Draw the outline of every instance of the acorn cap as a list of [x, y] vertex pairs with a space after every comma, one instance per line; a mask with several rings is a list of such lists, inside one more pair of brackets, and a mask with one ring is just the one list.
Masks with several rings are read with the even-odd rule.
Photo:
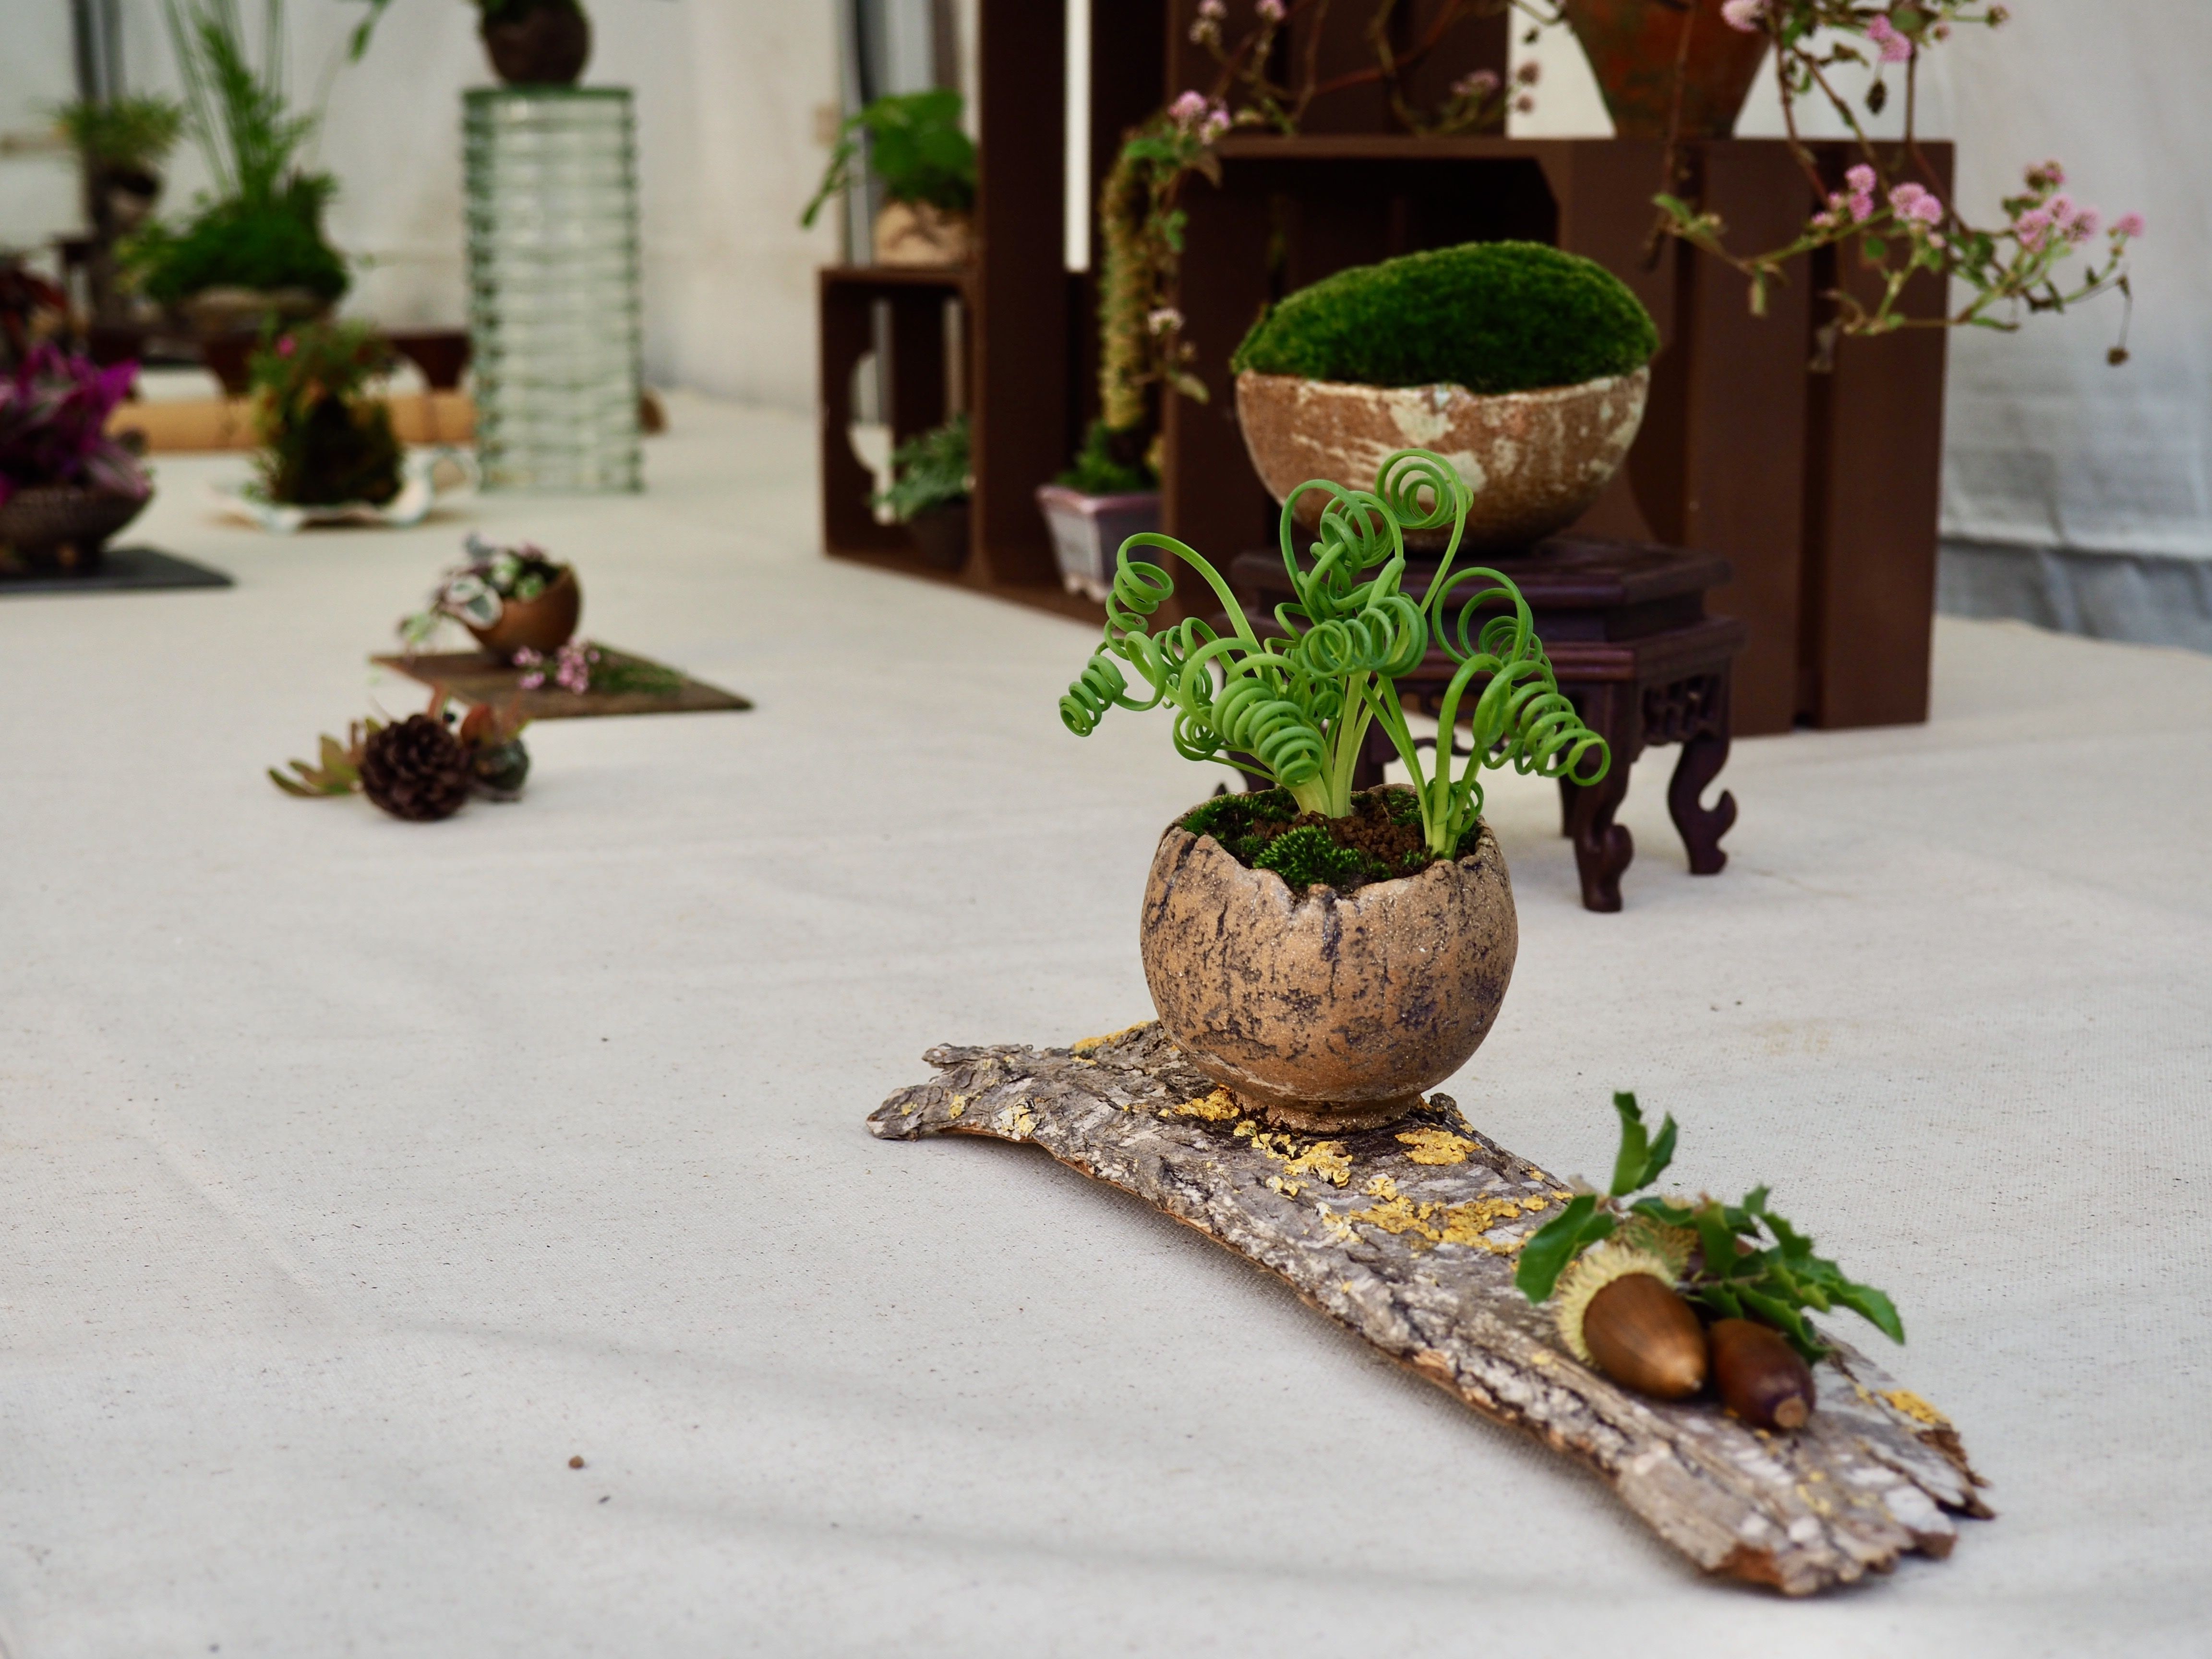
[[1598, 1364], [1585, 1339], [1583, 1328], [1589, 1304], [1600, 1291], [1627, 1273], [1644, 1273], [1657, 1279], [1671, 1291], [1680, 1272], [1661, 1254], [1620, 1237], [1584, 1251], [1560, 1276], [1555, 1290], [1557, 1324], [1563, 1340], [1578, 1359], [1588, 1364]]

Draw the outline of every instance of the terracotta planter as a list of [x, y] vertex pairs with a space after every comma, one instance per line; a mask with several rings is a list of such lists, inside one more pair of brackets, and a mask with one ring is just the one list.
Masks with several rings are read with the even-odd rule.
[[1590, 64], [1619, 137], [1664, 141], [1674, 107], [1676, 69], [1685, 26], [1690, 30], [1687, 60], [1683, 66], [1680, 138], [1729, 138], [1767, 51], [1768, 37], [1733, 28], [1721, 18], [1722, 0], [1694, 0], [1686, 8], [1665, 0], [1565, 0], [1565, 13]]
[[933, 568], [954, 572], [964, 567], [969, 554], [971, 516], [969, 502], [962, 501], [918, 513], [905, 526], [921, 559]]
[[[1462, 548], [1479, 553], [1519, 550], [1574, 522], [1594, 504], [1623, 460], [1639, 428], [1648, 391], [1649, 370], [1542, 391], [1482, 396], [1450, 385], [1389, 388], [1244, 372], [1237, 383], [1238, 416], [1253, 465], [1279, 501], [1305, 481], [1319, 478], [1372, 490], [1379, 466], [1391, 453], [1411, 447], [1430, 448], [1450, 459], [1474, 494]], [[1327, 499], [1311, 493], [1299, 501], [1299, 517], [1310, 532]], [[1409, 547], [1440, 548], [1448, 532], [1408, 532]]]
[[85, 570], [97, 566], [106, 542], [143, 512], [152, 495], [134, 496], [69, 485], [41, 485], [15, 490], [0, 507], [0, 564], [12, 562], [40, 569]]
[[576, 83], [589, 58], [592, 40], [589, 20], [579, 6], [552, 0], [495, 23], [487, 21], [480, 27], [480, 35], [494, 69], [503, 83], [518, 86], [566, 86]]
[[967, 214], [948, 212], [925, 203], [890, 202], [881, 209], [873, 224], [874, 260], [880, 264], [910, 266], [951, 265], [965, 263], [971, 254], [972, 225]]
[[1276, 872], [1248, 869], [1214, 840], [1171, 825], [1158, 844], [1147, 885], [1139, 935], [1145, 974], [1164, 1028], [1197, 1067], [1277, 1122], [1310, 1131], [1350, 1130], [1394, 1121], [1467, 1062], [1486, 1036], [1508, 986], [1517, 949], [1517, 926], [1505, 860], [1486, 826], [1474, 855], [1342, 895], [1320, 885], [1296, 896]]
[[550, 655], [574, 636], [580, 617], [580, 589], [571, 568], [566, 568], [535, 599], [526, 601], [505, 600], [498, 620], [487, 628], [465, 623], [481, 647], [505, 661], [511, 661], [516, 653], [526, 648]]
[[1161, 495], [1157, 490], [1093, 496], [1064, 485], [1048, 484], [1037, 487], [1036, 498], [1048, 522], [1064, 588], [1103, 602], [1110, 589], [1120, 546], [1129, 536], [1161, 529]]

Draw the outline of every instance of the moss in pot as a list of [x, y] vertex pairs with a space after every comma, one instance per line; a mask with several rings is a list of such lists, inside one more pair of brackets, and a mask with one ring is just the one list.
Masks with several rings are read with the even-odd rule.
[[[1193, 550], [1158, 532], [1131, 537], [1119, 550], [1103, 640], [1060, 705], [1065, 724], [1086, 736], [1110, 708], [1172, 708], [1176, 750], [1193, 761], [1231, 760], [1274, 785], [1272, 793], [1203, 804], [1167, 827], [1154, 854], [1139, 925], [1146, 976], [1164, 1029], [1196, 1066], [1271, 1121], [1306, 1130], [1351, 1129], [1396, 1121], [1469, 1059], [1488, 1032], [1510, 981], [1518, 930], [1503, 854], [1481, 818], [1483, 769], [1501, 767], [1588, 786], [1603, 778], [1612, 757], [1559, 690], [1523, 597], [1498, 571], [1455, 568], [1470, 494], [1444, 457], [1413, 449], [1387, 457], [1373, 492], [1312, 480], [1289, 492], [1279, 537], [1296, 601], [1277, 610], [1281, 635], [1261, 638], [1217, 570]], [[1419, 666], [1433, 646], [1458, 665], [1438, 706], [1439, 727], [1470, 726], [1473, 750], [1456, 775], [1451, 743], [1417, 748], [1395, 681]], [[1154, 547], [1174, 554], [1211, 586], [1233, 625], [1225, 635], [1197, 618], [1152, 631], [1148, 623], [1174, 587], [1164, 568], [1133, 556]], [[1409, 771], [1411, 786], [1357, 795], [1350, 785], [1370, 727], [1379, 726]], [[1405, 591], [1407, 532], [1441, 532], [1444, 551], [1419, 596]], [[1319, 495], [1316, 539], [1299, 555], [1299, 500]]]
[[[1627, 287], [1595, 262], [1539, 244], [1500, 242], [1468, 244], [1348, 270], [1285, 297], [1255, 324], [1235, 355], [1239, 420], [1256, 470], [1279, 501], [1300, 481], [1318, 475], [1353, 489], [1372, 489], [1384, 458], [1411, 443], [1448, 455], [1472, 494], [1463, 544], [1474, 552], [1516, 550], [1574, 521], [1593, 504], [1621, 462], [1640, 425], [1658, 331]], [[1442, 528], [1411, 532], [1415, 546], [1433, 551]]]

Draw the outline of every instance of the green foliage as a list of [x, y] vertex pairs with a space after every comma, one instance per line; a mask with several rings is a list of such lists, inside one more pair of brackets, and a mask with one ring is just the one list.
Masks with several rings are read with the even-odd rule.
[[878, 98], [842, 124], [820, 186], [801, 216], [801, 226], [811, 227], [827, 200], [858, 182], [866, 138], [866, 168], [881, 179], [890, 201], [927, 204], [946, 211], [967, 211], [974, 205], [976, 176], [975, 149], [961, 125], [963, 103], [957, 91], [942, 88]]
[[1627, 1219], [1682, 1231], [1696, 1240], [1680, 1290], [1718, 1317], [1753, 1318], [1780, 1330], [1807, 1360], [1817, 1359], [1826, 1351], [1802, 1315], [1844, 1307], [1860, 1315], [1897, 1343], [1905, 1340], [1901, 1320], [1885, 1292], [1849, 1279], [1834, 1261], [1814, 1254], [1814, 1242], [1767, 1207], [1769, 1189], [1760, 1187], [1734, 1206], [1705, 1196], [1687, 1206], [1650, 1196], [1622, 1202], [1656, 1181], [1670, 1164], [1675, 1144], [1675, 1124], [1668, 1115], [1656, 1138], [1650, 1136], [1632, 1093], [1613, 1096], [1623, 1133], [1610, 1190], [1607, 1194], [1582, 1194], [1528, 1241], [1516, 1262], [1516, 1283], [1534, 1303], [1549, 1298], [1563, 1271], [1581, 1252], [1610, 1237]]
[[319, 738], [319, 761], [313, 763], [296, 758], [288, 763], [297, 777], [289, 777], [276, 768], [267, 768], [267, 775], [284, 793], [301, 798], [339, 796], [358, 792], [361, 787], [360, 767], [367, 739], [382, 729], [381, 724], [373, 719], [351, 725], [345, 744], [325, 733]]
[[179, 233], [155, 223], [129, 241], [123, 252], [143, 293], [163, 304], [173, 303], [214, 287], [232, 286], [258, 289], [301, 288], [331, 301], [344, 294], [350, 283], [343, 259], [324, 240], [319, 227], [321, 194], [310, 180], [297, 180], [293, 190], [264, 204], [234, 198], [205, 206]]
[[251, 367], [257, 428], [264, 447], [255, 458], [263, 491], [271, 501], [303, 505], [331, 505], [357, 501], [382, 504], [401, 489], [401, 452], [385, 404], [362, 395], [368, 377], [388, 367], [388, 358], [373, 331], [364, 324], [304, 325], [276, 337], [254, 354]]
[[968, 500], [972, 489], [971, 440], [969, 416], [963, 413], [944, 425], [921, 434], [893, 451], [894, 483], [872, 499], [877, 505], [888, 507], [899, 522], [905, 523], [926, 511]]
[[1117, 451], [1140, 445], [1146, 434], [1139, 428], [1127, 434], [1115, 434], [1101, 420], [1094, 420], [1087, 428], [1085, 441], [1071, 468], [1058, 475], [1056, 483], [1094, 496], [1150, 491], [1158, 488], [1157, 477], [1141, 460], [1125, 460]]
[[[1079, 737], [1093, 730], [1108, 708], [1173, 708], [1176, 749], [1195, 762], [1241, 755], [1307, 811], [1334, 817], [1351, 813], [1352, 780], [1370, 724], [1379, 724], [1408, 769], [1431, 854], [1456, 854], [1480, 828], [1481, 769], [1502, 768], [1589, 785], [1603, 778], [1612, 759], [1604, 740], [1583, 725], [1555, 681], [1523, 595], [1501, 572], [1479, 568], [1454, 572], [1470, 495], [1449, 462], [1427, 451], [1407, 450], [1386, 459], [1374, 494], [1316, 479], [1291, 491], [1280, 519], [1280, 550], [1296, 599], [1275, 611], [1280, 635], [1261, 641], [1224, 578], [1192, 548], [1158, 532], [1132, 536], [1119, 550], [1103, 641], [1059, 706], [1064, 723]], [[1395, 682], [1421, 666], [1433, 644], [1455, 665], [1436, 711], [1442, 731], [1468, 723], [1472, 750], [1456, 778], [1449, 742], [1426, 756], [1415, 744]], [[1197, 617], [1152, 634], [1146, 623], [1175, 588], [1166, 569], [1131, 556], [1151, 547], [1173, 553], [1208, 583], [1234, 627], [1226, 636]], [[1403, 592], [1404, 531], [1449, 525], [1449, 543], [1421, 599]], [[1305, 562], [1295, 553], [1296, 503], [1310, 490], [1329, 496]], [[1150, 696], [1134, 697], [1121, 665], [1133, 670]]]
[[329, 174], [302, 171], [296, 163], [317, 125], [314, 114], [291, 112], [283, 90], [284, 34], [283, 0], [267, 0], [259, 68], [253, 64], [235, 0], [165, 0], [165, 17], [186, 92], [185, 122], [217, 186], [213, 199], [204, 198], [182, 230], [152, 224], [120, 251], [125, 265], [150, 298], [170, 304], [211, 287], [300, 288], [333, 300], [349, 286], [344, 262], [323, 238], [320, 219], [337, 187]]
[[1234, 369], [1383, 386], [1453, 384], [1485, 395], [1567, 386], [1632, 372], [1649, 361], [1659, 345], [1656, 325], [1626, 285], [1593, 261], [1538, 244], [1490, 241], [1424, 252], [1343, 271], [1287, 296], [1255, 323], [1231, 361]]
[[88, 159], [106, 167], [150, 172], [167, 157], [182, 131], [185, 117], [183, 106], [170, 98], [135, 94], [103, 100], [82, 100], [63, 106], [56, 114], [57, 125], [71, 145]]
[[1268, 842], [1250, 861], [1252, 868], [1275, 871], [1294, 891], [1316, 884], [1341, 887], [1358, 879], [1383, 878], [1394, 874], [1377, 860], [1358, 849], [1340, 846], [1321, 826], [1308, 825], [1290, 830]]

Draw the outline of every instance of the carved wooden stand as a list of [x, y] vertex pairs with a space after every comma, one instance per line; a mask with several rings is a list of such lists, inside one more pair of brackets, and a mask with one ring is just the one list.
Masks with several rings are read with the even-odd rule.
[[[1583, 720], [1608, 741], [1613, 761], [1604, 780], [1587, 788], [1562, 782], [1563, 833], [1573, 838], [1585, 907], [1603, 913], [1621, 909], [1620, 880], [1635, 855], [1632, 837], [1613, 817], [1627, 794], [1633, 761], [1647, 746], [1677, 743], [1682, 749], [1668, 789], [1668, 805], [1694, 874], [1714, 875], [1727, 863], [1719, 842], [1737, 817], [1734, 799], [1724, 791], [1710, 809], [1700, 799], [1725, 764], [1729, 747], [1733, 663], [1748, 633], [1742, 621], [1705, 616], [1705, 595], [1729, 579], [1729, 562], [1716, 556], [1655, 545], [1566, 535], [1548, 539], [1522, 556], [1457, 562], [1488, 564], [1512, 579], [1527, 599], [1561, 689], [1574, 701]], [[1256, 629], [1272, 629], [1273, 608], [1292, 598], [1279, 552], [1252, 552], [1233, 560], [1230, 578]], [[1456, 665], [1439, 649], [1397, 684], [1404, 706], [1434, 714]], [[1395, 751], [1381, 731], [1371, 728], [1355, 787], [1376, 787]], [[1416, 596], [1426, 589], [1431, 569], [1413, 564], [1403, 585]]]
[[1034, 1143], [1071, 1167], [1133, 1194], [1285, 1279], [1304, 1299], [1480, 1413], [1528, 1431], [1595, 1469], [1661, 1537], [1705, 1570], [1803, 1595], [1890, 1568], [1904, 1553], [1946, 1557], [1957, 1539], [1951, 1515], [1988, 1516], [1958, 1437], [1942, 1415], [1843, 1342], [1815, 1369], [1819, 1407], [1803, 1430], [1784, 1436], [1752, 1430], [1709, 1402], [1662, 1403], [1616, 1386], [1565, 1352], [1547, 1310], [1530, 1306], [1512, 1283], [1512, 1255], [1567, 1194], [1562, 1183], [1473, 1130], [1443, 1095], [1399, 1125], [1322, 1140], [1268, 1131], [1188, 1063], [1153, 1024], [1064, 1048], [940, 1046], [924, 1056], [940, 1076], [893, 1094], [868, 1120], [883, 1139], [964, 1133]]

